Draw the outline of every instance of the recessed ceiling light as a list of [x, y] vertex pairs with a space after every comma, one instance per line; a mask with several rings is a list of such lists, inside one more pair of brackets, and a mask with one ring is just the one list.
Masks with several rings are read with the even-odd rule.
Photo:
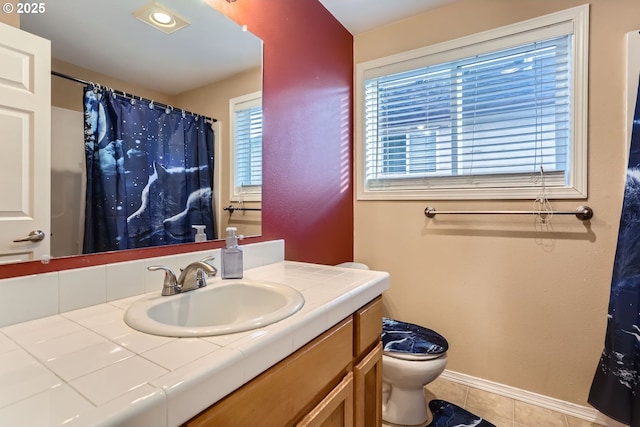
[[156, 2], [152, 2], [134, 12], [133, 16], [139, 20], [155, 28], [168, 34], [173, 32], [190, 24], [190, 22], [164, 6]]
[[149, 18], [156, 23], [162, 25], [175, 25], [175, 21], [172, 17], [172, 16], [166, 13], [158, 11], [151, 13], [150, 17]]

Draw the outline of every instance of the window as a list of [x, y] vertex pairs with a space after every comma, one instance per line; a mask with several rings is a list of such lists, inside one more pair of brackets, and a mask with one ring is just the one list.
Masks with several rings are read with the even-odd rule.
[[231, 99], [230, 104], [231, 130], [231, 172], [232, 176], [231, 185], [231, 201], [261, 201], [262, 171], [262, 119], [261, 92], [256, 92], [251, 94]]
[[586, 198], [588, 5], [414, 51], [357, 65], [357, 153], [358, 199], [516, 199], [534, 198], [540, 193], [543, 182], [549, 198]]

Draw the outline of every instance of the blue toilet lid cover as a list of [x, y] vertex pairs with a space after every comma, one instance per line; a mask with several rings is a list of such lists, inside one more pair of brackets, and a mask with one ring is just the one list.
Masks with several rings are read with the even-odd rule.
[[389, 318], [383, 317], [383, 329], [382, 334], [383, 350], [386, 352], [436, 356], [448, 351], [448, 343], [445, 338], [433, 330], [409, 323], [399, 321]]

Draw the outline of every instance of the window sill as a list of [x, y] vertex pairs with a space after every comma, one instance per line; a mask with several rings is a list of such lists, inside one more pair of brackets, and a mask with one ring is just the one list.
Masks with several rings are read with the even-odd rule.
[[[531, 188], [484, 188], [462, 189], [394, 190], [370, 190], [366, 191], [358, 190], [356, 200], [431, 200], [535, 200], [540, 194], [543, 188], [537, 187]], [[587, 199], [586, 192], [582, 192], [575, 188], [565, 187], [563, 188], [546, 188], [545, 191], [546, 198], [550, 200], [557, 199]]]

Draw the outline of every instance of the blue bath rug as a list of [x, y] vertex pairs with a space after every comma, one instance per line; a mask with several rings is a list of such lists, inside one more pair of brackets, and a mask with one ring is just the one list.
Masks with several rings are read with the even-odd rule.
[[434, 399], [429, 402], [428, 404], [433, 416], [433, 420], [427, 427], [496, 427], [494, 424], [490, 423], [482, 418], [467, 411], [451, 403], [442, 400]]

